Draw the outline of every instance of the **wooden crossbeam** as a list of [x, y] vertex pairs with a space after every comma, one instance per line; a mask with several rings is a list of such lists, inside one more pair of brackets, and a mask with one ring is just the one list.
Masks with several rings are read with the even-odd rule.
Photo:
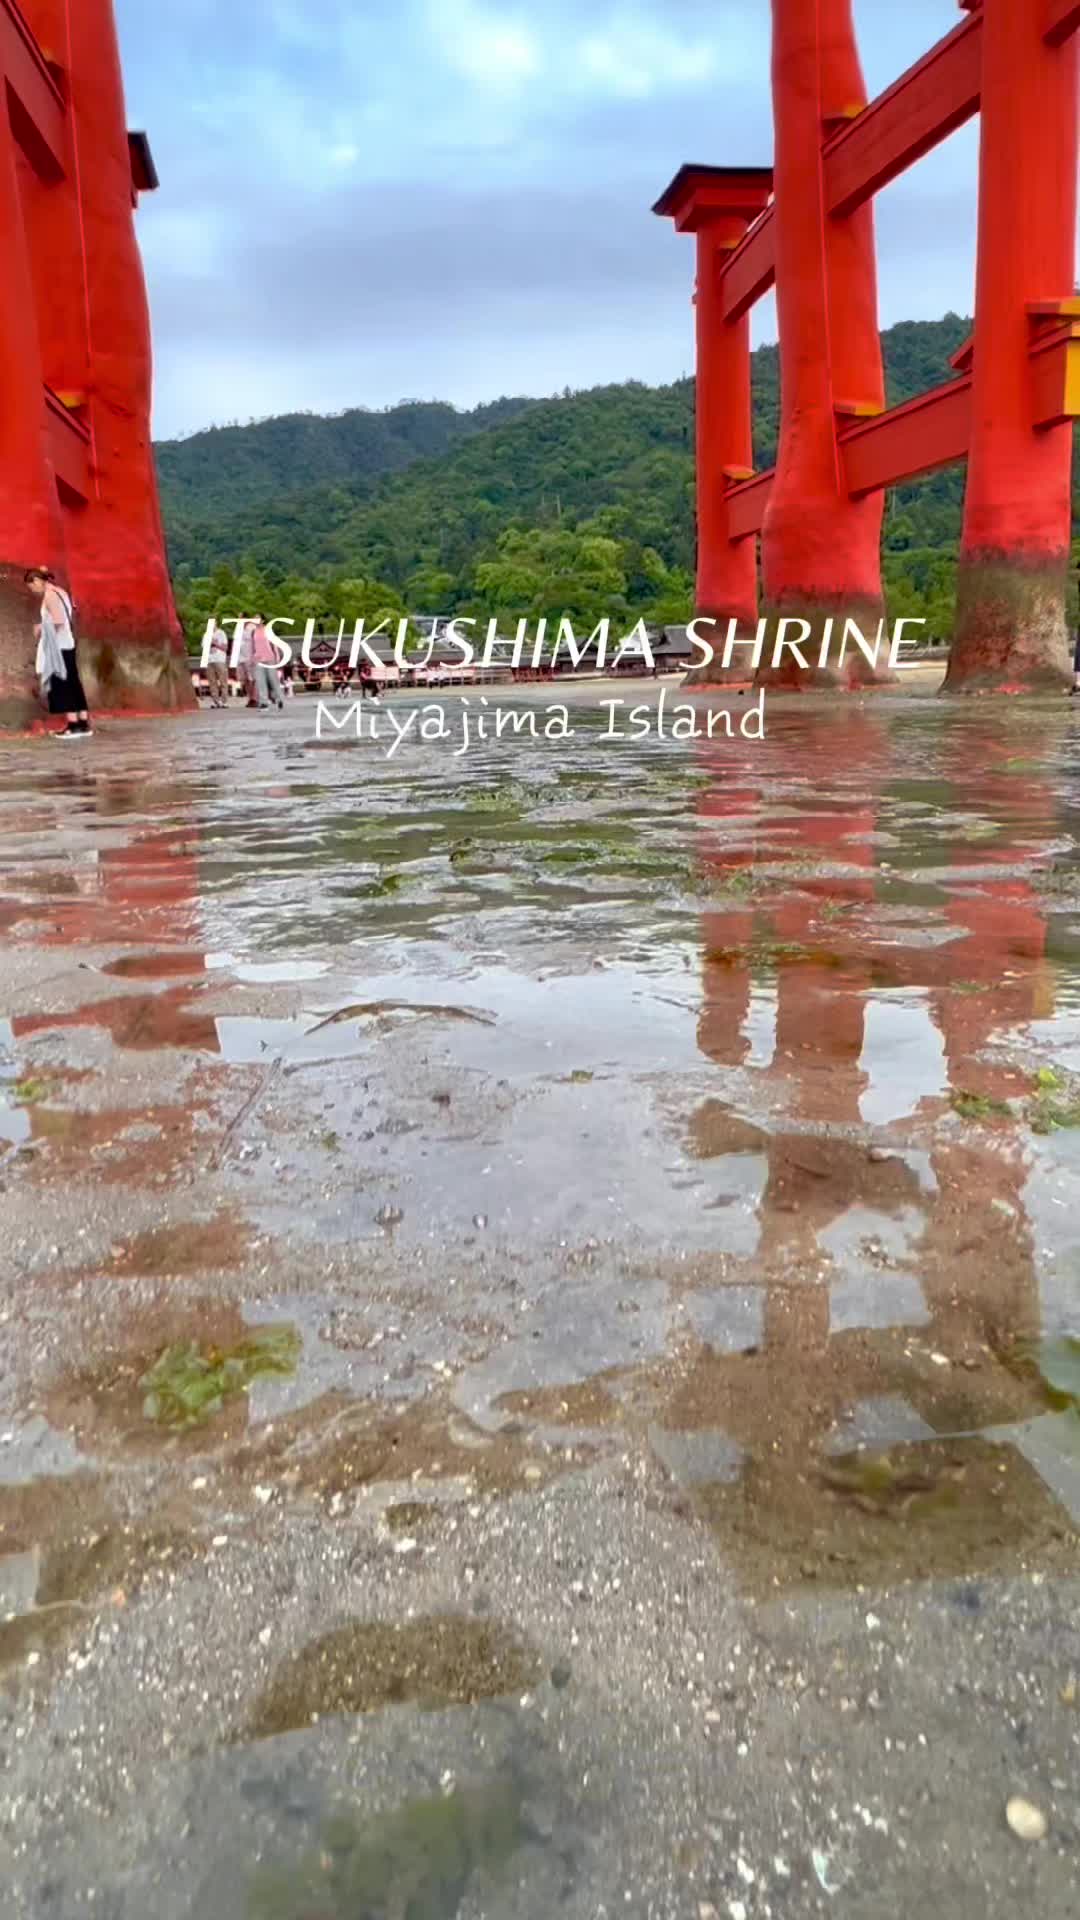
[[971, 433], [971, 375], [964, 375], [870, 420], [853, 424], [838, 434], [848, 489], [854, 498], [909, 480], [966, 457]]
[[830, 212], [843, 217], [894, 180], [976, 114], [980, 105], [983, 25], [981, 13], [974, 13], [943, 39], [829, 142], [825, 150], [826, 200]]
[[773, 211], [770, 206], [754, 223], [741, 243], [726, 259], [723, 270], [723, 311], [725, 320], [733, 321], [746, 312], [771, 289], [775, 281], [775, 232]]
[[43, 393], [50, 460], [57, 480], [78, 500], [87, 501], [91, 494], [89, 432], [83, 421], [77, 418], [47, 386]]
[[15, 0], [0, 0], [0, 76], [5, 81], [7, 103], [13, 134], [36, 172], [43, 178], [53, 180], [64, 177], [67, 138], [65, 102], [33, 34]]
[[1059, 326], [1037, 331], [1031, 351], [1034, 419], [1036, 427], [1044, 429], [1065, 424], [1080, 417], [1080, 319], [1066, 318]]
[[[853, 419], [838, 434], [848, 490], [854, 498], [894, 485], [966, 457], [971, 430], [971, 378], [966, 376], [873, 417]], [[762, 531], [775, 470], [769, 470], [740, 485], [730, 487], [726, 495], [731, 539], [742, 539]]]
[[724, 499], [728, 512], [729, 538], [739, 540], [761, 532], [775, 471], [770, 469], [737, 486], [729, 487]]
[[[827, 142], [824, 152], [826, 202], [830, 213], [842, 218], [908, 169], [979, 111], [981, 87], [982, 15], [976, 11]], [[723, 306], [725, 319], [732, 321], [748, 311], [775, 283], [775, 219], [770, 209], [755, 223], [724, 265]]]

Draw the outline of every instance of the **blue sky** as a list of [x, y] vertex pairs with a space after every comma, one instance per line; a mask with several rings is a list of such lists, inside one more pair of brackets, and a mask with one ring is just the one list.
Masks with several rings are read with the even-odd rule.
[[[502, 393], [543, 393], [627, 378], [664, 382], [692, 369], [692, 245], [648, 212], [680, 162], [769, 162], [768, 0], [227, 0], [173, 0], [164, 8], [117, 0], [131, 125], [148, 129], [163, 185], [138, 216], [156, 329], [158, 435], [298, 409], [325, 411], [434, 396], [467, 406]], [[931, 316], [972, 307], [977, 130], [969, 126], [878, 200], [882, 320]], [[855, 0], [869, 87], [876, 92], [960, 19], [956, 0]], [[771, 305], [757, 315], [757, 339], [774, 337]]]

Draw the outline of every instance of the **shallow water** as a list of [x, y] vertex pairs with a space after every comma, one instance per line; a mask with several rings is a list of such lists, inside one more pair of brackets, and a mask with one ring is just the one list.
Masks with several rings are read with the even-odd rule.
[[[633, 1524], [640, 1611], [666, 1617], [649, 1584], [680, 1551], [740, 1608], [879, 1590], [916, 1597], [939, 1581], [1073, 1580], [1080, 1515], [1079, 1399], [1047, 1382], [1072, 1379], [1080, 1186], [1080, 753], [1071, 711], [883, 699], [770, 708], [765, 741], [603, 743], [585, 707], [572, 744], [486, 742], [461, 759], [436, 746], [314, 745], [302, 713], [272, 727], [243, 716], [103, 729], [74, 768], [44, 744], [0, 748], [0, 920], [7, 951], [0, 1019], [0, 1206], [13, 1259], [2, 1293], [0, 1459], [0, 1659], [31, 1825], [7, 1859], [21, 1913], [82, 1912], [94, 1876], [116, 1912], [227, 1917], [262, 1899], [299, 1916], [353, 1911], [331, 1846], [332, 1894], [315, 1892], [324, 1826], [345, 1794], [368, 1878], [375, 1820], [464, 1786], [482, 1810], [494, 1751], [517, 1751], [532, 1712], [546, 1728], [490, 1885], [481, 1846], [409, 1888], [387, 1867], [363, 1913], [489, 1913], [723, 1910], [747, 1892], [639, 1846], [630, 1800], [649, 1741], [618, 1681], [625, 1624], [599, 1634], [583, 1693], [546, 1677], [574, 1661], [561, 1593], [577, 1579], [570, 1500], [602, 1546]], [[499, 1632], [542, 1650], [506, 1686], [505, 1718], [467, 1690], [430, 1713], [355, 1677], [311, 1707], [328, 1724], [249, 1731], [339, 1628], [469, 1615], [477, 1585]], [[182, 1428], [147, 1417], [142, 1382], [177, 1347], [214, 1365], [262, 1325], [295, 1327], [300, 1351], [282, 1378], [252, 1379]], [[118, 1647], [169, 1720], [167, 1760], [146, 1705], [105, 1699], [101, 1646]], [[62, 1727], [77, 1729], [84, 1788], [32, 1785]], [[226, 1809], [264, 1795], [290, 1827], [291, 1869], [263, 1808], [243, 1844]], [[789, 1911], [816, 1912], [808, 1846]], [[200, 1851], [199, 1883], [182, 1871], [181, 1829]], [[534, 1566], [531, 1546], [557, 1511], [555, 1546]], [[592, 1770], [605, 1782], [606, 1814], [580, 1782]], [[107, 1801], [121, 1826], [87, 1838]]]

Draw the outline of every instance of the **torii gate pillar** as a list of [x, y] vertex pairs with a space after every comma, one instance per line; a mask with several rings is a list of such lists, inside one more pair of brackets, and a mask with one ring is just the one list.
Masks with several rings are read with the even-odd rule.
[[752, 631], [757, 619], [757, 563], [754, 537], [733, 538], [726, 495], [731, 485], [750, 476], [753, 468], [752, 408], [749, 312], [726, 316], [722, 268], [753, 222], [765, 209], [772, 194], [772, 169], [737, 169], [687, 165], [681, 168], [652, 211], [672, 218], [678, 231], [694, 233], [697, 245], [696, 312], [696, 397], [697, 615], [715, 619], [718, 659], [700, 676], [709, 681], [745, 678], [745, 668], [736, 666], [726, 675], [719, 664], [719, 645], [731, 619]]
[[[85, 271], [85, 306], [89, 353], [88, 416], [92, 424], [93, 491], [84, 509], [66, 517], [65, 533], [80, 634], [98, 701], [113, 708], [165, 707], [190, 704], [190, 679], [168, 571], [151, 435], [152, 353], [149, 308], [134, 219], [133, 157], [127, 127], [122, 71], [113, 0], [21, 0], [47, 54], [56, 49], [66, 73], [74, 186], [81, 208]], [[158, 185], [150, 162], [150, 177], [135, 180], [145, 189]], [[72, 261], [72, 287], [79, 281]]]
[[[855, 620], [873, 636], [884, 614], [880, 555], [884, 502], [881, 493], [853, 499], [848, 490], [838, 439], [840, 409], [871, 415], [884, 409], [884, 379], [878, 320], [873, 215], [869, 202], [840, 218], [827, 210], [821, 152], [826, 134], [863, 111], [867, 101], [849, 0], [773, 0], [772, 74], [775, 124], [776, 280], [781, 366], [782, 420], [776, 472], [763, 524], [762, 576], [771, 633], [782, 616], [808, 621], [812, 635], [803, 648], [809, 671], [790, 653], [759, 671], [758, 683], [799, 690], [841, 681], [866, 682], [880, 677], [857, 650], [841, 668], [818, 666], [831, 621]], [[840, 641], [836, 637], [828, 655], [836, 662]]]
[[49, 565], [76, 600], [81, 675], [94, 705], [149, 710], [195, 704], [169, 579], [151, 441], [151, 359], [148, 305], [132, 217], [140, 193], [157, 185], [145, 136], [127, 132], [113, 0], [0, 0], [0, 229], [5, 237], [4, 277], [0, 289], [0, 726], [30, 725], [40, 713], [34, 682], [34, 603], [22, 584], [26, 568]]
[[1062, 687], [1069, 674], [1065, 600], [1071, 526], [1072, 417], [1078, 396], [1063, 394], [1047, 403], [1041, 371], [1052, 355], [1032, 351], [1080, 310], [1075, 298], [1078, 121], [1077, 9], [1044, 0], [983, 0], [982, 113], [972, 421], [955, 633], [947, 680], [947, 690], [996, 689], [1004, 682], [1026, 689]]

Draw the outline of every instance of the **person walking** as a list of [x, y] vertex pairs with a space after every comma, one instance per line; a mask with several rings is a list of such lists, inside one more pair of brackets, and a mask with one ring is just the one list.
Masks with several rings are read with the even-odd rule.
[[228, 663], [228, 639], [221, 625], [216, 623], [210, 639], [206, 671], [208, 687], [212, 705], [216, 708], [223, 708], [227, 706], [229, 694]]
[[249, 708], [257, 706], [255, 667], [253, 653], [253, 639], [255, 623], [249, 620], [240, 623], [237, 630], [236, 664], [241, 690]]
[[278, 657], [264, 617], [260, 614], [254, 628], [252, 638], [252, 652], [256, 681], [257, 703], [260, 709], [272, 704], [279, 710], [284, 708], [284, 698], [278, 671]]
[[35, 626], [35, 636], [38, 642], [36, 668], [40, 688], [50, 713], [67, 715], [67, 724], [56, 737], [67, 740], [90, 737], [92, 730], [89, 720], [88, 703], [79, 672], [72, 601], [66, 591], [58, 585], [50, 568], [41, 567], [28, 570], [24, 582], [40, 604], [40, 620]]

